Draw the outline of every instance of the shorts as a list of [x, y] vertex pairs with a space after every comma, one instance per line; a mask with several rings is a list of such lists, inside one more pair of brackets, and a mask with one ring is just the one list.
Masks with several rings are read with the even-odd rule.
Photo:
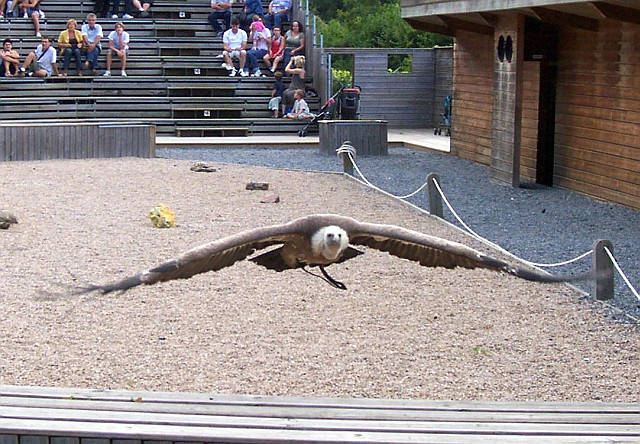
[[222, 53], [227, 53], [230, 58], [232, 59], [236, 59], [236, 60], [240, 58], [241, 50], [232, 50], [231, 52], [225, 51]]
[[34, 12], [38, 13], [39, 20], [40, 19], [44, 19], [45, 17], [45, 13], [40, 10], [39, 9], [39, 5], [38, 5], [34, 8], [28, 8], [27, 11], [28, 16], [31, 17], [31, 16]]
[[278, 110], [282, 99], [282, 97], [278, 96], [277, 96], [270, 99], [268, 107], [269, 110]]

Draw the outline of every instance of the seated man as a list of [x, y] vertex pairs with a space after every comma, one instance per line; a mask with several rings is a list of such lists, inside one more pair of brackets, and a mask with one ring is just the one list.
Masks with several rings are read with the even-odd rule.
[[149, 10], [153, 3], [153, 0], [133, 0], [133, 5], [138, 11], [138, 16], [141, 18], [146, 18], [150, 16]]
[[233, 0], [211, 0], [211, 6], [212, 12], [208, 16], [208, 20], [213, 29], [216, 36], [219, 36], [223, 31], [218, 20], [222, 19], [226, 25], [227, 29], [230, 29], [230, 23], [232, 16], [232, 8]]
[[291, 0], [271, 0], [268, 9], [268, 13], [265, 17], [265, 23], [268, 28], [272, 29], [276, 26], [282, 28], [282, 21], [290, 21], [291, 4]]
[[247, 41], [247, 33], [239, 27], [239, 21], [237, 18], [233, 18], [231, 22], [231, 28], [224, 33], [223, 38], [223, 56], [225, 63], [223, 64], [230, 72], [229, 76], [235, 76], [237, 73], [233, 61], [235, 59], [239, 60], [239, 67], [240, 75], [244, 77], [249, 76], [248, 72], [245, 68], [245, 64], [247, 55], [246, 49]]
[[0, 58], [1, 62], [0, 67], [0, 77], [11, 77], [19, 73], [19, 55], [17, 51], [12, 48], [12, 42], [10, 38], [6, 38], [3, 42], [3, 46], [0, 52]]
[[104, 37], [101, 25], [96, 23], [98, 17], [93, 12], [87, 15], [87, 23], [83, 24], [81, 31], [85, 51], [86, 49], [86, 57], [85, 68], [91, 69], [92, 75], [96, 75], [99, 67], [99, 62], [98, 60], [102, 49], [100, 41]]
[[20, 70], [23, 74], [28, 68], [30, 76], [39, 77], [50, 77], [54, 72], [57, 77], [58, 73], [58, 70], [56, 62], [56, 52], [53, 47], [51, 47], [49, 38], [44, 35], [41, 38], [41, 44], [39, 44], [34, 52], [30, 52]]
[[117, 22], [113, 31], [108, 35], [109, 47], [107, 54], [107, 69], [103, 75], [107, 77], [111, 75], [112, 54], [114, 53], [121, 59], [121, 76], [126, 78], [126, 63], [129, 50], [130, 37], [129, 33], [124, 31], [124, 24], [121, 22]]

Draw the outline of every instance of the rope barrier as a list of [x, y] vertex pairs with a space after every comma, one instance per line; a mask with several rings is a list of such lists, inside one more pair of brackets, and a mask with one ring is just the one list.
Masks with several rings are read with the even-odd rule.
[[640, 295], [633, 286], [619, 265], [615, 259], [613, 255], [609, 249], [605, 245], [604, 249], [607, 254], [612, 262], [617, 271], [623, 279], [626, 284], [636, 298], [640, 301]]
[[[454, 209], [441, 188], [437, 180], [434, 177], [433, 183], [443, 201], [456, 220], [475, 238], [481, 242], [506, 254], [513, 256], [528, 265], [536, 267], [557, 267], [567, 265], [578, 261], [594, 253], [590, 250], [572, 259], [554, 263], [539, 263], [526, 260], [516, 256], [511, 253], [497, 244], [481, 236], [468, 226]], [[346, 142], [336, 150], [337, 156], [344, 158], [345, 154], [352, 163], [353, 167], [362, 180], [364, 184], [388, 196], [399, 199], [404, 200], [415, 195], [429, 185], [427, 181], [415, 191], [404, 196], [398, 196], [388, 192], [378, 187], [369, 181], [361, 171], [356, 162], [356, 149], [348, 142]], [[637, 299], [640, 300], [640, 295], [633, 286], [617, 262], [608, 248], [603, 247], [618, 272], [628, 287]]]
[[356, 153], [356, 149], [351, 145], [347, 142], [345, 142], [335, 151], [339, 157], [346, 155], [348, 156], [355, 170], [362, 179], [365, 184], [374, 189], [388, 196], [400, 199], [406, 199], [411, 197], [415, 195], [424, 189], [428, 184], [426, 181], [423, 185], [413, 192], [409, 194], [402, 196], [398, 196], [391, 193], [385, 191], [371, 183], [364, 175], [361, 171], [357, 164], [355, 160]]

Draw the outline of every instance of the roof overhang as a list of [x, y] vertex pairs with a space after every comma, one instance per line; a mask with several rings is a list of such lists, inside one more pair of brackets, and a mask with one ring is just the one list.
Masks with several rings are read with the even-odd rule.
[[402, 18], [416, 29], [448, 35], [455, 35], [456, 31], [463, 30], [488, 35], [492, 35], [498, 15], [502, 13], [518, 13], [540, 21], [557, 25], [574, 27], [597, 32], [601, 20], [609, 19], [640, 24], [640, 0], [581, 1], [561, 0], [401, 0]]

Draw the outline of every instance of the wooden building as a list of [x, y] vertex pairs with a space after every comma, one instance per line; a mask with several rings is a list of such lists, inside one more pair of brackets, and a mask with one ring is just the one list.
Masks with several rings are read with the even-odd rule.
[[517, 186], [529, 182], [563, 187], [597, 198], [640, 209], [640, 0], [581, 1], [571, 0], [402, 0], [402, 17], [416, 29], [455, 36], [453, 78], [452, 154], [490, 166], [493, 178]]

